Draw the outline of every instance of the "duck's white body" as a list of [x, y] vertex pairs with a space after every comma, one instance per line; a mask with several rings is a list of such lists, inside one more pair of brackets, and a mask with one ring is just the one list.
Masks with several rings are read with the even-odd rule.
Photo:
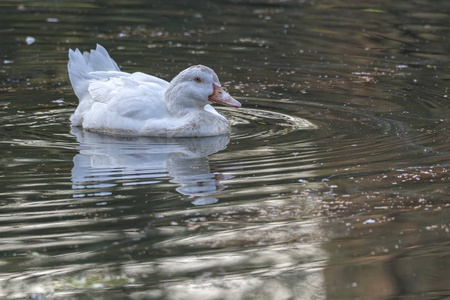
[[76, 95], [80, 101], [79, 105], [74, 113], [70, 118], [73, 126], [79, 126], [91, 131], [125, 135], [179, 137], [195, 137], [228, 134], [230, 130], [229, 122], [210, 105], [208, 101], [216, 102], [235, 107], [240, 107], [240, 103], [235, 100], [222, 89], [216, 74], [209, 68], [201, 65], [188, 68], [175, 77], [170, 83], [157, 77], [138, 72], [132, 74], [120, 71], [117, 65], [102, 46], [98, 45], [96, 49], [82, 54], [77, 48], [75, 51], [69, 50], [69, 59], [68, 68], [70, 80]]

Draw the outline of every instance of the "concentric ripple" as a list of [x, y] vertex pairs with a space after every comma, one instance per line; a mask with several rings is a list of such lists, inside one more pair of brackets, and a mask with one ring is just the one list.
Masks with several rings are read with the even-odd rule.
[[[439, 192], [448, 179], [448, 167], [412, 168], [411, 155], [421, 155], [421, 164], [435, 164], [445, 155], [441, 145], [432, 141], [443, 134], [440, 123], [432, 130], [416, 130], [407, 119], [400, 120], [363, 110], [351, 109], [330, 104], [326, 107], [312, 103], [295, 101], [299, 110], [289, 110], [286, 101], [251, 99], [242, 110], [220, 109], [231, 121], [233, 133], [230, 137], [179, 139], [126, 138], [100, 135], [70, 128], [67, 119], [71, 111], [68, 107], [55, 108], [50, 111], [37, 109], [9, 117], [4, 122], [6, 135], [1, 144], [4, 149], [3, 185], [0, 220], [0, 229], [8, 242], [2, 249], [2, 268], [12, 274], [2, 278], [10, 283], [17, 274], [26, 274], [23, 280], [35, 280], [32, 273], [22, 271], [24, 265], [46, 273], [50, 277], [38, 276], [37, 286], [51, 286], [54, 291], [69, 283], [74, 292], [92, 288], [85, 280], [110, 286], [139, 284], [158, 285], [158, 280], [178, 282], [162, 289], [174, 293], [187, 284], [185, 277], [210, 275], [203, 282], [216, 285], [223, 274], [237, 273], [235, 280], [227, 279], [228, 284], [263, 288], [266, 277], [299, 274], [308, 268], [321, 269], [329, 258], [329, 254], [318, 246], [325, 235], [319, 216], [336, 216], [349, 209], [365, 213], [371, 210], [370, 204], [361, 204], [362, 199], [372, 198], [376, 207], [385, 207], [384, 200], [396, 209], [392, 189], [407, 185], [414, 207], [425, 201], [414, 198], [414, 192], [425, 189], [418, 178]], [[302, 281], [314, 283], [311, 293], [319, 291], [325, 282], [321, 272], [304, 274]], [[134, 260], [123, 266], [110, 267], [117, 262], [117, 253], [121, 253], [118, 259]], [[444, 192], [433, 193], [435, 203], [441, 203]], [[32, 291], [34, 286], [11, 285], [16, 289]], [[56, 281], [49, 281], [52, 274], [65, 274]], [[440, 149], [440, 156], [426, 154], [432, 149]], [[410, 207], [401, 197], [402, 210]], [[12, 137], [9, 127], [21, 133]], [[364, 220], [368, 222], [376, 218], [368, 216]], [[185, 258], [190, 256], [200, 257], [196, 260]], [[193, 285], [193, 291], [199, 291], [199, 286]]]
[[244, 108], [238, 109], [240, 110], [220, 109], [226, 111], [232, 125], [235, 133], [233, 137], [237, 139], [246, 139], [255, 137], [260, 138], [267, 138], [277, 136], [282, 136], [297, 130], [310, 130], [317, 129], [317, 126], [305, 119], [280, 112], [258, 109]]

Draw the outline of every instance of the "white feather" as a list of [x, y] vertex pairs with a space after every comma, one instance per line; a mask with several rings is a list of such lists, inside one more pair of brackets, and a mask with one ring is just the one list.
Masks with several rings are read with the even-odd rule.
[[[98, 45], [96, 49], [82, 54], [78, 49], [69, 51], [69, 60], [68, 67], [69, 77], [75, 93], [81, 102], [71, 117], [72, 126], [81, 126], [88, 130], [118, 134], [158, 136], [207, 136], [229, 133], [229, 122], [207, 103], [208, 96], [212, 91], [212, 83], [219, 84], [217, 76], [211, 69], [202, 66], [190, 68], [182, 72], [170, 83], [157, 77], [138, 72], [132, 74], [120, 71], [116, 63], [102, 46]], [[210, 80], [211, 85], [195, 84], [192, 76], [203, 76], [205, 81]]]

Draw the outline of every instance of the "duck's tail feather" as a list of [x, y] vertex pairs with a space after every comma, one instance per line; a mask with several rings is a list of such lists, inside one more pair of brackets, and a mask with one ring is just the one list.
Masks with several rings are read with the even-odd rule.
[[69, 78], [75, 93], [81, 102], [86, 99], [89, 93], [88, 90], [89, 82], [92, 77], [93, 76], [88, 73], [96, 71], [120, 71], [119, 67], [113, 59], [109, 55], [105, 48], [97, 44], [96, 49], [89, 52], [82, 53], [77, 49], [74, 51], [69, 48], [69, 57], [68, 68]]

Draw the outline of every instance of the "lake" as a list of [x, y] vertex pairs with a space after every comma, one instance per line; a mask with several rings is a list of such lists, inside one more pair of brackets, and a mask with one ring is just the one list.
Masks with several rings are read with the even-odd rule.
[[[401, 299], [445, 299], [450, 297], [450, 70], [450, 2], [445, 0], [381, 1], [262, 0], [248, 1], [89, 1], [0, 1], [0, 164], [0, 299]], [[104, 46], [123, 71], [148, 73], [169, 80], [190, 65], [203, 64], [214, 69], [228, 92], [243, 104], [241, 110], [215, 106], [233, 124], [231, 136], [173, 139], [100, 135], [71, 127], [69, 119], [78, 103], [67, 76], [68, 49], [90, 50], [98, 43]]]

